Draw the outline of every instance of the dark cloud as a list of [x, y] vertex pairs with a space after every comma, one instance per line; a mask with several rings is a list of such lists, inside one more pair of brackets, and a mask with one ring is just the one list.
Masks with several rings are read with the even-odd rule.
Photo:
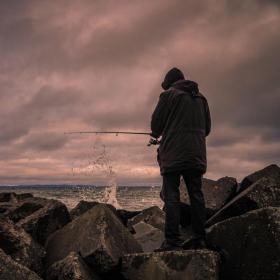
[[24, 149], [28, 149], [35, 150], [51, 152], [55, 150], [60, 149], [64, 146], [69, 139], [63, 134], [54, 133], [46, 132], [48, 133], [41, 132], [43, 133], [31, 133], [31, 134], [27, 136], [22, 145]]
[[[105, 144], [116, 166], [119, 180], [128, 182], [160, 180], [155, 156], [156, 148], [146, 149], [147, 138], [105, 136], [64, 136], [63, 131], [100, 129], [107, 130], [149, 130], [150, 117], [161, 91], [160, 85], [166, 71], [173, 66], [181, 68], [187, 77], [197, 81], [201, 90], [208, 99], [213, 120], [213, 131], [208, 140], [209, 169], [206, 175], [214, 178], [225, 175], [241, 177], [254, 170], [272, 162], [279, 163], [279, 106], [280, 38], [278, 34], [280, 26], [279, 1], [227, 1], [182, 1], [106, 1], [17, 1], [0, 1], [0, 52], [1, 56], [0, 75], [0, 182], [43, 181], [92, 182], [92, 176], [69, 176], [72, 166], [85, 166], [97, 155], [92, 153], [93, 146]], [[94, 180], [104, 181], [104, 175], [95, 173]]]

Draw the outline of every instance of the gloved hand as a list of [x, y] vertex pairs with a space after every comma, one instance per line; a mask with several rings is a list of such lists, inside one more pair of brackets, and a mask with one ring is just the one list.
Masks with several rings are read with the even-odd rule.
[[150, 138], [149, 143], [148, 142], [147, 146], [156, 145], [160, 144], [160, 141], [159, 140], [154, 138]]

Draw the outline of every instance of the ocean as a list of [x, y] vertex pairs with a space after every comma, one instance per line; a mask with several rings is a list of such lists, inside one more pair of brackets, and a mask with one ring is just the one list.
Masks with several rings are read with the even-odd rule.
[[161, 187], [157, 186], [128, 186], [106, 187], [102, 186], [80, 185], [22, 185], [18, 186], [0, 186], [0, 192], [32, 193], [35, 196], [59, 200], [65, 204], [70, 209], [74, 208], [80, 200], [95, 201], [113, 204], [116, 208], [130, 210], [141, 210], [148, 207], [155, 206], [162, 207], [163, 204], [159, 197]]

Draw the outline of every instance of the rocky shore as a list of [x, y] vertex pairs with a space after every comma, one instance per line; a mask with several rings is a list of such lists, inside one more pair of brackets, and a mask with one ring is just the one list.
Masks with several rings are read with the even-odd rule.
[[[245, 177], [239, 185], [235, 178], [224, 177], [216, 181], [204, 179], [203, 184], [207, 210], [207, 241], [212, 250], [188, 250], [154, 253], [153, 250], [159, 247], [164, 238], [163, 232], [165, 215], [164, 211], [155, 206], [136, 212], [117, 209], [111, 205], [95, 202], [82, 201], [70, 212], [62, 202], [33, 196], [32, 194], [0, 193], [0, 280], [37, 280], [41, 279], [52, 280], [95, 280], [99, 279], [146, 280], [158, 279], [193, 280], [280, 280], [280, 168], [273, 164]], [[182, 182], [181, 187], [181, 233], [186, 240], [192, 238], [189, 201]]]

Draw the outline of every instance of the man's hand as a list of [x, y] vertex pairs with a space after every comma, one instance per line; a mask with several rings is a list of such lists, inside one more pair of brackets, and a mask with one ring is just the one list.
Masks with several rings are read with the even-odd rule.
[[149, 143], [148, 142], [147, 146], [156, 145], [160, 144], [160, 141], [159, 140], [154, 138], [150, 138]]

